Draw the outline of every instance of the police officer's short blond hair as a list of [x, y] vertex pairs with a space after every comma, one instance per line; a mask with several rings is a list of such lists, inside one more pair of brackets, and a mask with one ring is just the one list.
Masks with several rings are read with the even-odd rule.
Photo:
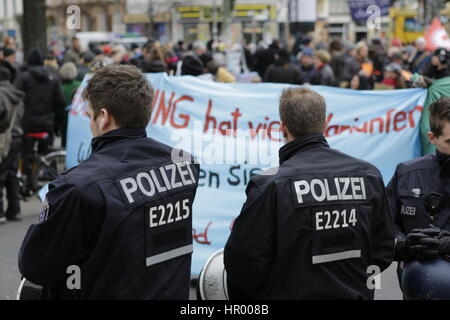
[[295, 87], [284, 90], [281, 96], [279, 106], [280, 118], [292, 135], [296, 138], [304, 135], [313, 133], [322, 134], [325, 127], [326, 111], [326, 104], [324, 98], [316, 92], [310, 89], [303, 87]]

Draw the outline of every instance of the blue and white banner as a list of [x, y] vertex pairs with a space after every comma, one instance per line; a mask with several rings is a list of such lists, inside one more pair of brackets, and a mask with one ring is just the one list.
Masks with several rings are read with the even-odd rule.
[[[283, 144], [280, 129], [278, 106], [280, 95], [290, 85], [274, 84], [227, 84], [203, 81], [191, 76], [170, 77], [165, 74], [149, 74], [148, 78], [155, 90], [152, 115], [147, 131], [150, 137], [172, 146], [185, 149], [195, 155], [201, 166], [199, 189], [194, 203], [193, 220], [194, 255], [192, 269], [192, 274], [198, 274], [209, 256], [226, 244], [233, 221], [239, 213], [245, 200], [245, 187], [251, 177], [270, 167], [278, 166], [278, 150]], [[358, 158], [365, 159], [379, 168], [386, 184], [390, 179], [398, 163], [420, 156], [419, 123], [427, 93], [425, 89], [412, 89], [385, 91], [359, 91], [321, 86], [310, 86], [324, 97], [327, 104], [327, 124], [325, 136], [332, 147]], [[85, 103], [81, 98], [81, 92], [86, 84], [86, 78], [75, 96], [69, 117], [67, 156], [68, 167], [75, 166], [89, 156], [91, 137]]]

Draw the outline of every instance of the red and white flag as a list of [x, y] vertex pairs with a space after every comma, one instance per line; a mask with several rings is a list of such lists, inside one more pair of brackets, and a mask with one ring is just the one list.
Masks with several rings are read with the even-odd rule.
[[433, 20], [425, 35], [426, 43], [426, 49], [429, 51], [433, 51], [439, 48], [445, 48], [450, 51], [450, 40], [446, 31], [439, 18], [437, 17], [433, 19]]

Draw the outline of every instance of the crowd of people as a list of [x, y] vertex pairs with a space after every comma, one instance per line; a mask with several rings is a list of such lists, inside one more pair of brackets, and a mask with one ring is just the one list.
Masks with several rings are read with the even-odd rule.
[[[188, 44], [181, 41], [174, 45], [170, 43], [162, 44], [157, 41], [150, 40], [141, 47], [135, 45], [129, 48], [119, 45], [90, 46], [89, 50], [82, 53], [77, 38], [72, 39], [72, 46], [63, 55], [57, 49], [52, 51], [59, 65], [72, 61], [77, 67], [77, 79], [81, 80], [86, 73], [102, 65], [114, 63], [136, 65], [143, 73], [166, 72], [170, 75], [191, 75], [207, 81], [230, 82], [237, 82], [242, 74], [253, 72], [258, 76], [250, 78], [252, 82], [263, 82], [322, 85], [361, 90], [384, 89], [399, 89], [411, 87], [427, 87], [433, 80], [449, 76], [450, 70], [448, 66], [449, 52], [443, 47], [431, 52], [426, 50], [426, 41], [424, 37], [417, 38], [414, 44], [404, 44], [396, 38], [389, 43], [384, 39], [374, 39], [370, 42], [362, 41], [355, 44], [333, 39], [326, 43], [316, 40], [312, 37], [304, 36], [290, 47], [274, 39], [270, 45], [263, 41], [258, 44], [250, 43], [227, 45], [221, 41], [211, 40], [206, 43], [199, 41]], [[237, 50], [241, 55], [238, 67], [231, 68], [227, 58], [228, 52]]]
[[[289, 48], [276, 39], [268, 46], [263, 40], [259, 44], [249, 43], [231, 48], [220, 41], [211, 40], [206, 43], [199, 41], [188, 44], [181, 41], [175, 44], [164, 44], [151, 39], [141, 46], [134, 44], [129, 47], [119, 44], [89, 44], [89, 48], [82, 48], [79, 38], [73, 37], [69, 46], [61, 51], [55, 43], [51, 43], [46, 53], [38, 49], [32, 50], [23, 64], [18, 63], [20, 51], [16, 51], [16, 44], [13, 38], [5, 38], [0, 49], [0, 91], [4, 93], [0, 107], [2, 118], [0, 129], [0, 138], [9, 135], [8, 150], [0, 155], [2, 159], [0, 167], [0, 222], [19, 219], [21, 193], [24, 197], [37, 191], [36, 181], [25, 179], [23, 191], [19, 192], [19, 182], [17, 177], [18, 163], [22, 159], [22, 175], [27, 177], [32, 169], [32, 160], [35, 152], [44, 154], [52, 150], [56, 136], [61, 136], [61, 146], [65, 148], [67, 139], [67, 113], [73, 97], [85, 75], [109, 64], [133, 64], [145, 73], [166, 72], [170, 75], [190, 75], [206, 81], [237, 82], [242, 74], [253, 74], [251, 82], [263, 82], [322, 85], [362, 90], [381, 89], [398, 89], [410, 87], [426, 87], [434, 80], [450, 75], [448, 64], [449, 52], [441, 48], [433, 52], [427, 52], [425, 38], [418, 38], [413, 45], [404, 45], [395, 38], [388, 46], [385, 40], [375, 39], [368, 43], [364, 41], [352, 44], [334, 38], [328, 43], [315, 41], [312, 37], [304, 36]], [[240, 53], [238, 67], [231, 70], [226, 56], [231, 49]], [[5, 211], [2, 201], [5, 187], [7, 191], [8, 206]]]
[[290, 51], [282, 47], [276, 39], [268, 48], [261, 47], [251, 55], [253, 70], [257, 71], [264, 82], [272, 82], [298, 84], [324, 85], [361, 90], [386, 89], [400, 89], [410, 87], [426, 87], [434, 80], [450, 76], [450, 70], [448, 66], [449, 52], [443, 47], [431, 52], [426, 50], [426, 40], [422, 37], [418, 38], [414, 44], [404, 45], [397, 39], [393, 39], [389, 45], [384, 39], [374, 39], [369, 43], [362, 41], [355, 44], [343, 42], [339, 39], [333, 39], [327, 44], [314, 42], [312, 38], [305, 37]]

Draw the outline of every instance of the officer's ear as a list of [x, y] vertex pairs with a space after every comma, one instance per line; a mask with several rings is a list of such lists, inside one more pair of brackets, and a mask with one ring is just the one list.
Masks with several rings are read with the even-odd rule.
[[288, 131], [284, 123], [285, 122], [281, 122], [281, 127], [280, 129], [283, 136], [283, 138], [287, 139], [288, 137], [288, 133], [287, 133]]
[[436, 138], [437, 138], [433, 132], [429, 131], [427, 134], [427, 136], [431, 144], [432, 143], [434, 145], [436, 145]]
[[98, 126], [101, 131], [103, 131], [109, 127], [111, 123], [111, 116], [109, 112], [104, 108], [101, 108], [99, 112], [99, 116], [97, 117], [98, 121]]

